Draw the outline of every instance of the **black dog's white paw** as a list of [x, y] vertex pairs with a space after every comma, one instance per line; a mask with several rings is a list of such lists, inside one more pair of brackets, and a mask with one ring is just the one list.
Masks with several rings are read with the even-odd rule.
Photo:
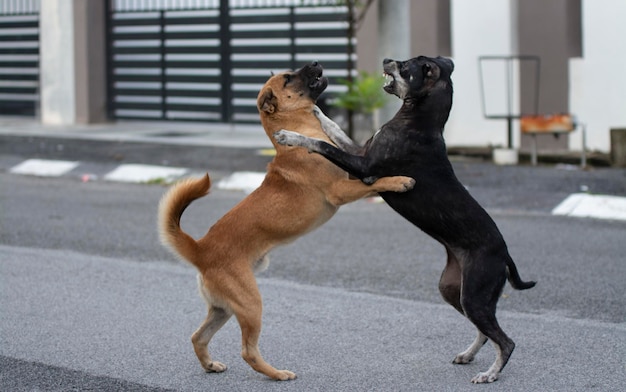
[[498, 372], [492, 372], [488, 371], [486, 372], [477, 374], [476, 376], [471, 379], [471, 382], [475, 384], [490, 383], [494, 382], [494, 381], [498, 380]]
[[295, 141], [294, 135], [299, 137], [299, 135], [289, 131], [283, 130], [279, 130], [273, 134], [273, 136], [277, 143], [283, 145], [289, 146], [293, 146], [294, 144], [294, 139]]

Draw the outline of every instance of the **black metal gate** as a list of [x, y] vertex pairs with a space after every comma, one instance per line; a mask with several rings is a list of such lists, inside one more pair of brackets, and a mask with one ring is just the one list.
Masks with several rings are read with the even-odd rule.
[[15, 3], [14, 8], [4, 9], [0, 17], [0, 115], [34, 115], [39, 101], [39, 24], [38, 3]]
[[347, 36], [347, 13], [345, 7], [329, 6], [320, 7], [300, 6], [300, 1], [281, 1], [297, 5], [264, 7], [251, 7], [265, 2], [261, 1], [246, 1], [244, 7], [233, 6], [233, 1], [223, 0], [201, 9], [145, 9], [134, 11], [115, 9], [115, 3], [109, 19], [109, 105], [111, 118], [161, 119], [230, 122], [257, 122], [256, 96], [271, 72], [297, 68], [310, 61], [317, 60], [321, 62], [331, 80], [328, 96], [345, 88], [336, 81], [347, 76], [348, 45]]

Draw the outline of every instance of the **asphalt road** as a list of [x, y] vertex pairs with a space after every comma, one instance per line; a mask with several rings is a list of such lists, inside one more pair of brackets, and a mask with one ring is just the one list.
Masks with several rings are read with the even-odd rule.
[[[49, 179], [0, 174], [0, 389], [9, 391], [126, 390], [340, 391], [499, 390], [617, 391], [626, 383], [626, 264], [624, 260], [626, 223], [550, 216], [548, 211], [574, 188], [584, 185], [619, 192], [623, 184], [614, 182], [615, 172], [585, 172], [540, 170], [537, 196], [524, 168], [493, 168], [486, 164], [460, 163], [456, 167], [473, 194], [489, 209], [504, 235], [523, 278], [539, 281], [534, 289], [518, 293], [507, 286], [499, 303], [499, 319], [505, 331], [517, 342], [517, 348], [498, 382], [488, 386], [472, 386], [468, 379], [489, 366], [494, 358], [493, 348], [487, 345], [470, 366], [451, 365], [451, 359], [474, 339], [474, 327], [440, 299], [436, 284], [445, 259], [442, 247], [403, 220], [385, 205], [360, 201], [343, 208], [328, 224], [294, 243], [272, 252], [270, 269], [259, 277], [264, 303], [264, 326], [260, 347], [269, 363], [298, 373], [298, 380], [276, 384], [251, 370], [239, 356], [240, 340], [237, 324], [231, 320], [210, 344], [214, 357], [230, 365], [224, 374], [205, 374], [198, 364], [188, 338], [204, 317], [205, 305], [196, 293], [194, 269], [176, 261], [158, 244], [155, 227], [156, 207], [164, 186], [107, 183], [102, 181], [81, 183], [77, 176]], [[183, 218], [183, 227], [196, 237], [245, 195], [235, 192], [216, 191], [192, 205]]]

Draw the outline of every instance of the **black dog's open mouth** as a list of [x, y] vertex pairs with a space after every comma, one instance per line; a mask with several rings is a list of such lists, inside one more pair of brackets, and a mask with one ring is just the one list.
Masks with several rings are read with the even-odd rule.
[[385, 79], [385, 84], [384, 82], [383, 88], [386, 92], [391, 93], [394, 91], [395, 81], [396, 83], [395, 77], [394, 75], [385, 71], [384, 70], [382, 75]]

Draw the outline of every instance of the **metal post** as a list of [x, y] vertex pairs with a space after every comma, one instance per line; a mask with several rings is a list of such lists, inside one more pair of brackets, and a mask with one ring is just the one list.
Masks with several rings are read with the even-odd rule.
[[513, 63], [513, 58], [509, 57], [507, 61], [507, 116], [507, 126], [508, 132], [507, 141], [507, 145], [510, 150], [514, 147], [512, 145], [513, 141], [513, 129], [512, 97], [513, 93], [512, 88], [513, 83], [512, 79], [513, 77], [512, 73]]
[[537, 145], [537, 138], [536, 133], [532, 132], [532, 141], [531, 158], [531, 162], [532, 166], [536, 166], [537, 164], [538, 159], [537, 154], [538, 156]]
[[161, 119], [167, 119], [167, 106], [166, 102], [167, 98], [166, 87], [167, 82], [166, 79], [166, 51], [165, 44], [166, 40], [165, 33], [165, 11], [161, 9], [159, 17], [160, 31], [159, 37], [160, 39], [160, 65], [161, 101]]
[[587, 164], [586, 163], [586, 124], [582, 123], [580, 123], [582, 135], [582, 148], [581, 163], [581, 167], [582, 169], [586, 168]]
[[296, 54], [297, 50], [296, 41], [296, 25], [295, 6], [290, 6], [290, 41], [291, 69], [295, 71], [298, 67], [296, 60]]
[[231, 122], [232, 116], [232, 92], [231, 61], [231, 50], [230, 43], [231, 39], [230, 28], [231, 23], [229, 9], [229, 0], [220, 0], [220, 38], [221, 88], [222, 118], [221, 120], [226, 123]]

